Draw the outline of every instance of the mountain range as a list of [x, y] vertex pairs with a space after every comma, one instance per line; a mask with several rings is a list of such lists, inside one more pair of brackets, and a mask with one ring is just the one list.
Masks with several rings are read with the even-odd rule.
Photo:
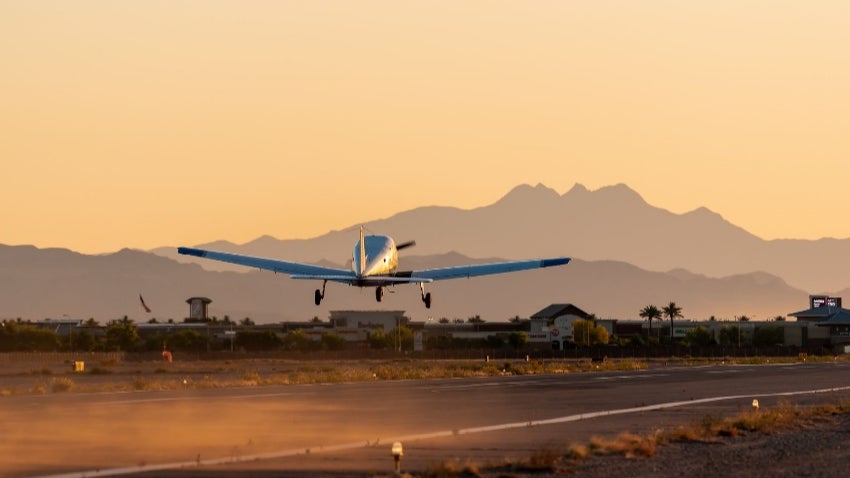
[[[793, 286], [816, 294], [850, 287], [850, 239], [791, 240], [764, 240], [729, 222], [719, 215], [703, 207], [681, 215], [649, 205], [637, 192], [622, 184], [591, 191], [579, 184], [562, 195], [543, 185], [519, 185], [494, 204], [470, 210], [435, 206], [418, 208], [367, 223], [367, 229], [403, 240], [417, 240], [416, 254], [427, 255], [455, 252], [471, 257], [503, 257], [509, 259], [557, 256], [567, 256], [591, 261], [610, 260], [626, 262], [650, 271], [682, 269], [717, 278], [754, 272], [764, 272], [780, 277]], [[267, 235], [242, 245], [223, 241], [199, 245], [198, 247], [246, 254], [310, 262], [329, 261], [339, 263], [349, 260], [359, 224], [307, 240], [279, 240]], [[237, 270], [235, 266], [205, 261], [203, 267], [215, 270]], [[159, 254], [181, 260], [191, 260], [177, 256], [174, 246], [155, 250]]]
[[[503, 260], [568, 255], [575, 259], [564, 267], [429, 284], [434, 303], [431, 309], [424, 309], [416, 286], [398, 286], [378, 305], [371, 290], [329, 283], [325, 301], [316, 308], [311, 292], [319, 284], [233, 266], [210, 261], [190, 263], [171, 246], [148, 252], [127, 249], [107, 255], [85, 255], [63, 249], [40, 249], [30, 246], [0, 246], [0, 318], [94, 318], [102, 322], [127, 315], [140, 322], [150, 318], [182, 320], [188, 313], [187, 297], [200, 295], [211, 298], [210, 315], [267, 322], [327, 318], [330, 310], [359, 309], [403, 309], [415, 320], [479, 316], [491, 322], [518, 316], [526, 317], [552, 303], [570, 302], [602, 318], [636, 318], [639, 310], [650, 303], [660, 307], [673, 300], [682, 307], [686, 318], [703, 319], [713, 316], [727, 320], [743, 314], [761, 320], [806, 308], [809, 293], [850, 294], [844, 273], [850, 260], [850, 239], [764, 241], [703, 208], [680, 215], [650, 205], [624, 184], [590, 191], [578, 184], [563, 196], [542, 185], [522, 185], [492, 205], [470, 210], [447, 207], [423, 207], [367, 223], [367, 230], [391, 235], [400, 241], [416, 239], [416, 255], [402, 255], [400, 269], [414, 269]], [[358, 236], [357, 225], [307, 240], [280, 240], [266, 236], [242, 245], [221, 241], [197, 247], [345, 267]], [[142, 312], [137, 295], [143, 294], [152, 314]]]
[[[552, 303], [572, 303], [602, 318], [636, 318], [641, 307], [651, 304], [661, 306], [675, 300], [687, 318], [703, 319], [712, 316], [731, 319], [740, 314], [761, 320], [806, 308], [807, 292], [790, 287], [779, 278], [761, 272], [716, 279], [679, 270], [664, 273], [646, 271], [624, 262], [575, 260], [563, 267], [433, 283], [428, 286], [434, 301], [431, 309], [425, 309], [416, 286], [397, 286], [378, 305], [371, 290], [329, 283], [325, 301], [317, 308], [313, 303], [312, 291], [318, 284], [308, 281], [296, 281], [264, 271], [208, 271], [195, 264], [185, 264], [147, 252], [126, 249], [113, 254], [90, 256], [63, 249], [38, 249], [31, 246], [0, 246], [0, 318], [94, 318], [102, 323], [126, 315], [140, 323], [152, 318], [181, 320], [188, 315], [187, 297], [200, 296], [211, 297], [210, 315], [241, 320], [247, 316], [260, 323], [327, 318], [330, 310], [404, 310], [415, 320], [480, 316], [489, 321], [502, 321], [516, 316], [527, 317]], [[437, 267], [501, 260], [497, 258], [473, 259], [454, 253], [407, 257], [405, 263], [412, 268]], [[142, 311], [138, 295], [142, 293], [152, 313]]]

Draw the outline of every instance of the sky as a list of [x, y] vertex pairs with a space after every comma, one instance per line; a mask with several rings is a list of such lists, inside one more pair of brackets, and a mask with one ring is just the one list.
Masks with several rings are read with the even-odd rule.
[[850, 237], [846, 188], [850, 181], [850, 3], [843, 1], [724, 0], [662, 1], [255, 1], [4, 1], [0, 2], [0, 172], [0, 243], [64, 247], [88, 254], [225, 240], [241, 243], [260, 237], [307, 238], [429, 204], [471, 208], [492, 204], [518, 184], [545, 184], [563, 194], [578, 182], [592, 189], [625, 182], [651, 204], [680, 214], [704, 206], [764, 239]]

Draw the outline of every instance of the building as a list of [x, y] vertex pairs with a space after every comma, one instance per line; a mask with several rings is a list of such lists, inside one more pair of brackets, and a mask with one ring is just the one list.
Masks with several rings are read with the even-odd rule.
[[814, 340], [818, 340], [831, 347], [837, 352], [843, 353], [850, 352], [850, 310], [842, 308], [842, 298], [822, 295], [811, 295], [810, 299], [809, 308], [788, 315], [796, 318], [798, 322], [805, 323], [810, 326], [800, 330], [803, 334], [801, 341], [805, 343], [810, 343]]
[[842, 309], [842, 299], [839, 297], [832, 297], [820, 295], [813, 295], [809, 297], [809, 307], [810, 308], [789, 314], [787, 315], [795, 317], [798, 321], [815, 322], [823, 322], [833, 315], [841, 311], [850, 312], [846, 309]]
[[208, 307], [212, 300], [205, 297], [192, 297], [186, 300], [190, 307], [189, 315], [186, 322], [207, 322], [210, 320], [208, 314]]
[[528, 333], [529, 343], [549, 343], [554, 350], [563, 350], [567, 344], [574, 342], [573, 322], [580, 319], [587, 320], [592, 316], [575, 305], [567, 303], [568, 304], [552, 304], [530, 316], [530, 327]]
[[330, 322], [334, 328], [347, 328], [368, 329], [373, 330], [377, 328], [382, 328], [387, 331], [401, 326], [407, 326], [410, 322], [410, 318], [405, 316], [405, 311], [401, 310], [379, 310], [367, 311], [341, 310], [341, 311], [330, 311]]

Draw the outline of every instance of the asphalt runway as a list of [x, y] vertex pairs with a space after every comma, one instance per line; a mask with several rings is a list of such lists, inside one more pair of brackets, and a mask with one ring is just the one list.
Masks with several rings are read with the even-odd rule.
[[692, 423], [708, 415], [726, 415], [750, 408], [755, 398], [763, 408], [783, 400], [804, 405], [850, 399], [850, 362], [675, 368], [661, 367], [643, 371], [331, 384], [151, 392], [80, 394], [73, 393], [0, 397], [0, 476], [102, 476], [136, 474], [162, 476], [221, 476], [239, 474], [246, 476], [333, 476], [337, 473], [371, 476], [393, 471], [390, 447], [395, 440], [404, 443], [403, 470], [422, 470], [430, 465], [452, 460], [482, 463], [524, 457], [544, 449], [564, 449], [571, 443], [586, 443], [592, 435], [612, 437], [622, 432], [647, 433], [666, 426]]

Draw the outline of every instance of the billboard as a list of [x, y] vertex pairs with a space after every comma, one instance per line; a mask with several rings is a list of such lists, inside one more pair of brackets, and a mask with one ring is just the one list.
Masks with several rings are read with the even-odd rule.
[[840, 297], [834, 297], [822, 295], [816, 295], [814, 296], [810, 296], [810, 304], [811, 308], [818, 308], [822, 307], [835, 308], [842, 308], [842, 301]]

